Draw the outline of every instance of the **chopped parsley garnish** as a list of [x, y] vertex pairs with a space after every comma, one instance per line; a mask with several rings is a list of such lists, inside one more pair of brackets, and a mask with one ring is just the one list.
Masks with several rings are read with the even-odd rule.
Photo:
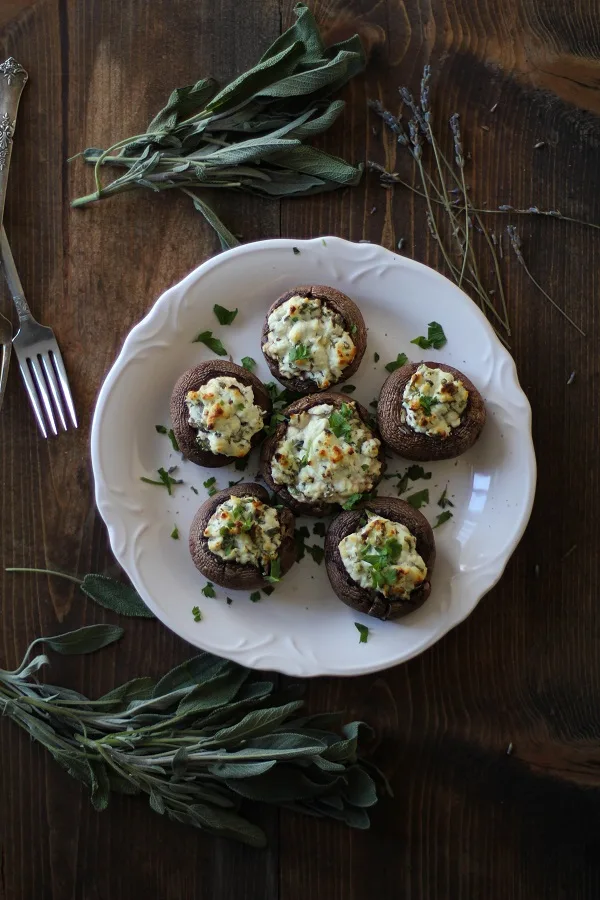
[[194, 622], [200, 622], [202, 619], [202, 614], [198, 606], [194, 606], [192, 609], [192, 614], [194, 618]]
[[181, 484], [184, 482], [180, 479], [175, 479], [171, 477], [171, 473], [176, 470], [177, 467], [172, 467], [168, 472], [162, 467], [157, 470], [160, 480], [155, 480], [142, 476], [141, 479], [144, 483], [161, 486], [165, 487], [171, 496], [173, 492], [172, 489], [173, 485]]
[[247, 468], [249, 460], [248, 456], [237, 459], [236, 460], [234, 465], [236, 470], [241, 471], [245, 470]]
[[271, 586], [268, 586], [261, 589], [266, 596], [269, 596], [274, 592], [275, 588]]
[[305, 550], [310, 554], [317, 565], [320, 565], [324, 559], [325, 553], [323, 548], [315, 544], [311, 546], [306, 545]]
[[203, 343], [216, 354], [220, 356], [226, 356], [227, 352], [220, 340], [217, 338], [213, 337], [212, 331], [203, 331], [194, 340], [193, 342], [198, 342]]
[[280, 395], [280, 391], [275, 382], [272, 381], [265, 383], [265, 386], [272, 402], [276, 402]]
[[311, 355], [310, 349], [307, 344], [299, 343], [293, 347], [289, 354], [289, 358], [290, 362], [310, 359]]
[[192, 485], [191, 488], [191, 489], [197, 496], [199, 492], [196, 487]]
[[261, 598], [260, 591], [255, 591], [250, 594], [250, 598], [251, 602], [256, 602], [260, 601]]
[[407, 471], [408, 478], [412, 480], [417, 480], [421, 479], [426, 480], [430, 480], [432, 476], [432, 472], [426, 472], [421, 465], [411, 465]]
[[285, 416], [280, 413], [274, 413], [271, 417], [269, 425], [264, 428], [266, 435], [270, 437], [275, 433], [278, 424], [288, 421]]
[[238, 313], [238, 309], [231, 311], [218, 304], [214, 304], [213, 310], [218, 320], [221, 325], [231, 325]]
[[317, 522], [313, 527], [313, 534], [319, 536], [324, 537], [326, 533], [326, 526], [324, 522]]
[[370, 575], [373, 587], [378, 588], [395, 584], [397, 579], [397, 573], [393, 566], [400, 556], [402, 551], [402, 543], [392, 536], [386, 540], [382, 547], [366, 546], [361, 553], [361, 560], [371, 565]]
[[380, 360], [380, 356], [379, 353], [375, 352], [374, 353], [374, 362], [376, 363]]
[[243, 480], [243, 475], [240, 479], [236, 480], [229, 480], [228, 485], [229, 488], [238, 484]]
[[216, 597], [216, 593], [213, 585], [211, 582], [207, 582], [207, 584], [203, 587], [201, 591], [203, 595], [207, 597], [212, 598]]
[[369, 633], [369, 628], [361, 623], [356, 622], [354, 623], [360, 635], [359, 643], [366, 643], [368, 639]]
[[448, 507], [454, 507], [454, 503], [447, 498], [447, 486], [442, 493], [438, 501], [438, 506], [444, 509]]
[[203, 485], [208, 491], [209, 496], [212, 496], [217, 493], [218, 488], [215, 487], [216, 477], [212, 477], [202, 483]]
[[429, 490], [430, 489], [426, 488], [407, 497], [407, 502], [414, 508], [418, 510], [424, 505], [429, 504]]
[[375, 410], [378, 406], [378, 401], [379, 400], [375, 399], [371, 401], [370, 400], [369, 406], [375, 408]]
[[242, 357], [241, 362], [242, 365], [247, 371], [252, 372], [256, 365], [256, 361], [252, 358], [248, 356], [244, 356], [246, 357]]
[[167, 433], [168, 436], [173, 448], [177, 452], [181, 451], [180, 450], [176, 437], [172, 428], [170, 428]]
[[408, 471], [403, 474], [401, 473], [397, 473], [385, 474], [383, 478], [387, 480], [397, 478], [397, 483], [396, 485], [398, 497], [407, 489], [409, 477]]
[[325, 238], [321, 238], [323, 246], [327, 246]]
[[155, 425], [156, 432], [157, 432], [161, 434], [167, 434], [167, 428], [163, 425]]
[[389, 372], [393, 372], [399, 368], [403, 367], [408, 361], [408, 356], [404, 353], [399, 353], [396, 360], [392, 361], [385, 365], [385, 369]]
[[432, 396], [419, 394], [419, 403], [421, 407], [425, 412], [427, 416], [431, 416], [433, 406], [437, 405], [441, 402]]
[[298, 529], [295, 529], [294, 534], [296, 553], [296, 560], [299, 562], [304, 558], [306, 549], [305, 540], [311, 536], [309, 530], [306, 526], [302, 526]]
[[350, 333], [353, 335], [355, 335], [358, 329], [356, 324], [352, 324], [351, 328], [350, 329]]
[[269, 575], [266, 575], [265, 578], [269, 583], [274, 584], [279, 582], [281, 577], [281, 565], [280, 560], [281, 559], [277, 558], [271, 561], [271, 562]]
[[177, 526], [174, 526], [174, 527], [170, 535], [172, 539], [178, 540], [179, 538], [179, 531]]
[[450, 510], [446, 510], [437, 516], [436, 523], [433, 527], [436, 528], [443, 524], [445, 522], [452, 518], [453, 514]]
[[412, 340], [411, 343], [415, 344], [422, 349], [429, 349], [432, 347], [437, 350], [440, 349], [448, 342], [442, 327], [439, 323], [433, 321], [428, 324], [428, 337], [420, 336]]
[[300, 255], [300, 251], [301, 252], [298, 247], [292, 247], [294, 255]]
[[350, 495], [346, 501], [341, 507], [345, 510], [352, 510], [363, 498], [363, 493], [355, 493]]
[[330, 428], [335, 436], [339, 438], [343, 438], [348, 441], [352, 434], [353, 430], [349, 420], [352, 416], [352, 409], [347, 403], [342, 403], [340, 410], [334, 409], [328, 420]]
[[226, 599], [227, 605], [231, 605], [233, 603], [233, 599], [232, 598], [227, 596]]
[[345, 385], [341, 387], [341, 391], [346, 394], [350, 394], [354, 392], [356, 390], [356, 386], [351, 384], [347, 385]]

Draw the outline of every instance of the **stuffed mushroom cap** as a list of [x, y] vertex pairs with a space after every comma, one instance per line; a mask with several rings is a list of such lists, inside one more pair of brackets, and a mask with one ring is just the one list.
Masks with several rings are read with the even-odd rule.
[[[300, 285], [285, 293], [274, 302], [268, 312], [263, 327], [261, 344], [267, 365], [275, 378], [288, 389], [303, 394], [307, 394], [329, 389], [335, 385], [345, 381], [353, 375], [359, 367], [367, 345], [367, 330], [360, 310], [354, 301], [336, 289], [325, 285]], [[269, 319], [274, 312], [295, 297], [320, 300], [326, 309], [340, 317], [343, 323], [343, 331], [350, 336], [354, 349], [349, 351], [351, 356], [337, 375], [332, 373], [322, 385], [310, 372], [308, 361], [306, 374], [300, 371], [296, 374], [285, 373], [281, 371], [279, 360], [265, 350], [270, 332]], [[302, 327], [317, 328], [318, 316], [312, 316], [308, 323], [296, 323], [297, 337], [293, 336], [293, 323], [287, 321], [280, 323], [285, 340], [289, 336], [294, 349], [304, 346]], [[347, 351], [342, 340], [339, 350], [342, 359]], [[296, 363], [295, 368], [302, 369], [302, 364]]]
[[[431, 590], [430, 577], [434, 566], [436, 553], [432, 527], [421, 513], [399, 498], [387, 497], [377, 497], [352, 510], [343, 512], [332, 521], [325, 538], [325, 560], [328, 577], [337, 596], [347, 605], [360, 612], [382, 619], [397, 619], [417, 609], [428, 599]], [[388, 596], [377, 590], [363, 587], [351, 577], [344, 564], [339, 547], [342, 540], [349, 535], [359, 531], [366, 509], [388, 520], [404, 525], [416, 540], [416, 551], [422, 558], [427, 568], [426, 580], [406, 597]]]
[[[202, 363], [187, 371], [179, 378], [173, 390], [170, 406], [170, 412], [175, 436], [184, 457], [200, 466], [211, 467], [219, 467], [232, 463], [238, 457], [221, 453], [214, 453], [199, 446], [197, 442], [198, 430], [189, 424], [190, 414], [185, 400], [189, 392], [198, 390], [212, 379], [221, 376], [234, 379], [243, 386], [251, 387], [254, 395], [253, 403], [263, 411], [265, 423], [271, 411], [272, 405], [266, 388], [255, 375], [240, 366], [225, 360], [213, 359]], [[249, 453], [251, 448], [260, 442], [263, 433], [261, 428], [251, 437]]]
[[[270, 584], [258, 566], [225, 560], [209, 549], [205, 531], [211, 518], [219, 506], [232, 497], [244, 498], [249, 497], [255, 498], [267, 506], [271, 506], [268, 490], [256, 483], [240, 483], [217, 493], [204, 502], [196, 514], [192, 523], [189, 536], [189, 549], [196, 568], [210, 581], [227, 588], [241, 590], [253, 590]], [[279, 548], [280, 576], [286, 575], [296, 559], [296, 553], [294, 539], [294, 517], [291, 511], [285, 508], [276, 509], [280, 530], [281, 542]]]
[[[377, 417], [380, 432], [385, 443], [403, 458], [420, 461], [431, 461], [455, 458], [468, 450], [476, 441], [480, 435], [486, 419], [486, 411], [483, 398], [473, 383], [460, 371], [444, 362], [425, 361], [418, 363], [408, 363], [390, 374], [382, 386], [377, 407]], [[460, 416], [460, 423], [451, 429], [446, 437], [417, 432], [407, 421], [403, 421], [403, 395], [407, 385], [420, 366], [432, 369], [439, 369], [452, 375], [454, 381], [460, 381], [468, 393], [466, 405]]]
[[353, 410], [369, 432], [372, 439], [376, 439], [380, 444], [375, 458], [380, 466], [378, 473], [371, 478], [366, 492], [370, 492], [380, 481], [385, 470], [385, 448], [367, 410], [359, 403], [341, 394], [330, 392], [322, 392], [297, 399], [283, 410], [281, 415], [285, 417], [285, 421], [277, 423], [274, 432], [263, 443], [261, 450], [261, 473], [264, 480], [273, 492], [298, 515], [323, 516], [339, 510], [342, 504], [338, 502], [329, 502], [325, 499], [315, 500], [310, 498], [300, 499], [291, 493], [286, 484], [275, 482], [272, 470], [273, 460], [279, 444], [286, 438], [289, 419], [292, 415], [299, 415], [314, 407], [328, 405], [339, 411], [344, 406]]

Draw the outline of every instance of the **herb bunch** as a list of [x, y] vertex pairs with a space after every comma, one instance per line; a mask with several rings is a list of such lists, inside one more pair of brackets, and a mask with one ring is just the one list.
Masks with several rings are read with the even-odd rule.
[[145, 795], [155, 813], [260, 848], [267, 842], [263, 831], [240, 814], [242, 800], [261, 801], [316, 816], [330, 817], [357, 828], [369, 828], [368, 808], [376, 802], [375, 768], [357, 757], [357, 744], [364, 722], [343, 723], [340, 714], [297, 717], [302, 704], [294, 687], [279, 692], [272, 681], [232, 662], [202, 652], [157, 680], [146, 677], [133, 679], [94, 701], [72, 690], [38, 682], [36, 675], [49, 663], [45, 654], [31, 656], [36, 645], [43, 644], [62, 654], [91, 653], [120, 639], [124, 630], [114, 625], [94, 625], [54, 637], [37, 639], [30, 645], [20, 666], [15, 671], [0, 670], [0, 710], [41, 743], [72, 776], [88, 786], [95, 809], [106, 809], [111, 792]]
[[[434, 121], [430, 90], [431, 71], [429, 66], [425, 66], [418, 100], [405, 86], [398, 89], [408, 120], [396, 116], [384, 108], [379, 100], [368, 100], [369, 106], [383, 121], [398, 146], [404, 148], [412, 159], [417, 174], [417, 183], [412, 183], [398, 173], [388, 171], [376, 162], [368, 161], [368, 168], [378, 174], [385, 188], [400, 184], [425, 200], [428, 229], [439, 248], [449, 274], [458, 285], [473, 295], [505, 344], [511, 334], [507, 305], [500, 264], [503, 254], [502, 232], [498, 235], [489, 231], [482, 218], [488, 215], [539, 215], [574, 222], [580, 221], [564, 215], [558, 210], [541, 210], [535, 205], [523, 210], [504, 203], [496, 209], [478, 208], [472, 200], [464, 174], [470, 157], [464, 150], [459, 114], [454, 113], [448, 121], [452, 144], [452, 159], [442, 148], [433, 127]], [[521, 250], [521, 244], [515, 227], [509, 224], [507, 231], [510, 245], [532, 283], [573, 327], [585, 337], [584, 332], [548, 294], [532, 275], [525, 263]], [[493, 287], [488, 287], [482, 273], [489, 268], [493, 273]], [[431, 166], [426, 165], [427, 148], [431, 158]], [[592, 223], [580, 222], [595, 228], [600, 227]]]
[[[81, 154], [87, 163], [94, 165], [95, 192], [74, 200], [72, 206], [82, 206], [117, 193], [143, 187], [155, 191], [177, 189], [186, 194], [218, 234], [224, 249], [239, 243], [197, 190], [218, 189], [244, 191], [270, 198], [307, 195], [359, 183], [363, 165], [354, 166], [306, 143], [329, 128], [342, 112], [345, 102], [329, 98], [365, 66], [364, 51], [357, 35], [326, 49], [311, 11], [301, 3], [295, 7], [297, 22], [275, 41], [254, 67], [221, 89], [213, 78], [200, 79], [196, 84], [174, 90], [164, 108], [151, 121], [145, 133], [121, 140], [105, 150], [89, 148]], [[104, 187], [100, 182], [100, 167], [107, 164], [126, 168], [125, 173]]]

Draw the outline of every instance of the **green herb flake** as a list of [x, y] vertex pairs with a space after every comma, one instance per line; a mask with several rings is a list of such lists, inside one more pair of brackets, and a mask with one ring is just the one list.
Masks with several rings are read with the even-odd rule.
[[231, 605], [233, 603], [233, 599], [230, 597], [226, 597], [226, 599], [227, 605]]
[[168, 437], [172, 445], [174, 451], [179, 452], [180, 450], [178, 442], [174, 433], [174, 431], [171, 427], [167, 432]]
[[353, 323], [350, 329], [351, 336], [356, 334], [358, 329], [356, 324]]
[[326, 526], [324, 522], [317, 522], [313, 527], [313, 534], [321, 537], [325, 537], [326, 531]]
[[439, 499], [437, 505], [443, 509], [450, 507], [454, 507], [454, 503], [448, 499], [447, 494], [447, 485]]
[[380, 358], [380, 354], [376, 352], [374, 352], [374, 361], [375, 363], [379, 362]]
[[167, 428], [163, 425], [155, 425], [155, 429], [157, 433], [162, 434], [167, 434]]
[[437, 350], [441, 349], [447, 342], [446, 336], [442, 327], [439, 323], [433, 321], [428, 324], [428, 341], [433, 348]]
[[290, 362], [294, 362], [303, 360], [307, 360], [311, 358], [311, 352], [309, 346], [302, 343], [299, 343], [293, 347], [289, 354], [289, 358]]
[[301, 526], [299, 529], [295, 529], [294, 536], [297, 562], [300, 562], [304, 558], [306, 550], [305, 542], [310, 536], [310, 532], [306, 526]]
[[311, 546], [306, 545], [306, 550], [311, 556], [317, 565], [320, 565], [324, 559], [325, 553], [323, 548], [315, 544]]
[[343, 438], [348, 441], [352, 434], [352, 427], [349, 421], [352, 416], [352, 409], [347, 403], [342, 403], [341, 408], [333, 411], [328, 420], [329, 426], [336, 437]]
[[166, 488], [169, 495], [173, 494], [172, 487], [176, 485], [184, 483], [181, 479], [175, 479], [171, 477], [171, 473], [176, 470], [177, 467], [172, 467], [168, 472], [162, 467], [157, 470], [160, 480], [154, 480], [144, 476], [142, 476], [140, 480], [145, 483], [153, 485], [161, 486]]
[[419, 336], [416, 338], [411, 340], [410, 343], [414, 344], [418, 346], [422, 349], [429, 349], [431, 346], [430, 342], [423, 336]]
[[229, 480], [228, 485], [228, 487], [231, 487], [236, 485], [243, 481], [243, 475], [240, 479], [236, 480]]
[[297, 247], [292, 247], [294, 255], [300, 255], [301, 252], [299, 248]]
[[274, 592], [275, 588], [272, 586], [269, 586], [262, 588], [262, 592], [267, 596], [269, 596]]
[[221, 325], [231, 325], [238, 313], [238, 309], [231, 311], [218, 304], [214, 304], [213, 310], [218, 320]]
[[369, 406], [376, 409], [378, 406], [378, 401], [379, 400], [375, 399], [371, 401], [370, 400]]
[[252, 358], [248, 356], [244, 356], [241, 360], [242, 367], [248, 371], [252, 373], [256, 365], [256, 361]]
[[359, 493], [355, 493], [350, 495], [346, 501], [341, 507], [345, 510], [352, 510], [363, 498], [363, 494]]
[[429, 503], [429, 490], [430, 489], [426, 488], [407, 497], [407, 502], [414, 508], [418, 510], [423, 506]]
[[250, 598], [251, 602], [256, 602], [260, 601], [261, 598], [260, 591], [255, 591], [250, 594]]
[[431, 416], [433, 407], [439, 404], [439, 400], [432, 396], [419, 394], [419, 402], [420, 406], [424, 411], [427, 416]]
[[433, 477], [431, 472], [426, 472], [422, 466], [418, 465], [411, 465], [407, 471], [408, 478], [412, 480], [417, 480], [421, 479], [425, 480], [429, 480]]
[[355, 626], [358, 631], [360, 636], [359, 643], [367, 643], [369, 635], [369, 628], [361, 623], [355, 622]]
[[226, 356], [227, 352], [220, 340], [217, 338], [213, 337], [212, 331], [204, 331], [195, 338], [193, 342], [199, 342], [205, 344], [211, 351], [220, 356]]
[[450, 510], [446, 510], [439, 514], [436, 519], [436, 524], [432, 527], [437, 528], [444, 523], [454, 516]]
[[397, 357], [394, 361], [387, 363], [385, 366], [386, 371], [393, 372], [402, 367], [408, 362], [408, 356], [404, 353], [399, 353]]
[[191, 489], [194, 494], [198, 495], [199, 493], [198, 489], [194, 486], [192, 484]]
[[354, 392], [356, 390], [356, 386], [351, 384], [347, 385], [342, 386], [341, 391], [346, 394], [350, 394]]
[[170, 535], [172, 539], [177, 540], [179, 539], [179, 531], [177, 526], [174, 526], [174, 527]]
[[202, 619], [202, 614], [198, 606], [194, 606], [192, 609], [192, 614], [194, 618], [194, 622], [200, 622]]
[[281, 577], [281, 566], [280, 559], [276, 558], [271, 562], [269, 575], [265, 576], [265, 578], [269, 583], [274, 584], [279, 582]]
[[202, 588], [201, 593], [206, 597], [212, 598], [216, 597], [216, 593], [213, 585], [211, 582], [207, 582], [207, 584]]
[[207, 489], [209, 497], [213, 496], [217, 493], [218, 489], [215, 485], [216, 483], [216, 478], [214, 476], [203, 482], [203, 486]]
[[243, 471], [247, 468], [249, 461], [249, 457], [245, 456], [236, 460], [234, 465], [235, 469], [239, 471]]
[[327, 246], [325, 238], [322, 238], [322, 242], [323, 246]]

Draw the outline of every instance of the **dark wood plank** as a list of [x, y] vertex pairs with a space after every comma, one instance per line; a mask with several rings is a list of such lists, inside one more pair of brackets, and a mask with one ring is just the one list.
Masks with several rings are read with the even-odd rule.
[[[534, 407], [534, 434], [539, 454], [539, 488], [532, 522], [503, 579], [468, 620], [424, 656], [389, 672], [356, 680], [318, 679], [308, 685], [313, 709], [342, 708], [377, 725], [377, 756], [392, 779], [395, 798], [381, 802], [366, 833], [281, 813], [261, 813], [272, 847], [262, 854], [188, 831], [160, 819], [136, 799], [117, 799], [102, 816], [92, 811], [86, 795], [11, 723], [0, 726], [0, 899], [125, 897], [362, 900], [372, 896], [459, 900], [594, 900], [600, 895], [598, 767], [600, 674], [596, 609], [600, 495], [597, 373], [599, 233], [560, 221], [518, 220], [531, 270], [589, 335], [582, 340], [549, 306], [511, 257], [503, 261], [520, 376]], [[5, 222], [33, 309], [57, 331], [71, 374], [83, 428], [48, 445], [39, 440], [14, 373], [2, 414], [0, 456], [0, 565], [51, 564], [70, 570], [105, 570], [113, 565], [94, 506], [88, 459], [89, 422], [99, 386], [126, 333], [163, 289], [218, 249], [216, 241], [182, 198], [122, 197], [83, 211], [70, 211], [69, 198], [90, 189], [90, 171], [63, 160], [85, 147], [138, 131], [173, 87], [209, 72], [224, 80], [255, 60], [258, 50], [291, 21], [292, 3], [269, 0], [253, 4], [155, 0], [40, 0], [16, 18], [17, 6], [2, 7], [1, 55], [14, 54], [32, 73], [20, 115]], [[442, 124], [457, 109], [473, 159], [468, 174], [475, 198], [491, 207], [503, 202], [561, 208], [565, 214], [600, 222], [597, 70], [600, 63], [600, 7], [597, 0], [505, 0], [404, 0], [315, 3], [316, 16], [334, 40], [359, 30], [370, 52], [369, 72], [346, 88], [346, 115], [323, 139], [323, 147], [352, 159], [372, 158], [392, 168], [404, 164], [366, 111], [366, 98], [375, 95], [395, 110], [399, 83], [416, 90], [425, 61], [433, 66], [436, 120]], [[300, 237], [329, 233], [395, 246], [403, 236], [406, 254], [443, 268], [427, 231], [422, 206], [404, 191], [385, 192], [371, 175], [357, 189], [281, 204], [281, 232]], [[111, 619], [63, 585], [1, 573], [0, 662], [12, 666], [32, 638], [62, 622], [66, 628]], [[128, 640], [90, 660], [53, 660], [53, 678], [95, 695], [136, 674], [156, 674], [189, 654], [189, 648], [156, 623], [128, 623]], [[220, 200], [222, 213], [249, 240], [280, 234], [280, 205], [235, 197]]]

